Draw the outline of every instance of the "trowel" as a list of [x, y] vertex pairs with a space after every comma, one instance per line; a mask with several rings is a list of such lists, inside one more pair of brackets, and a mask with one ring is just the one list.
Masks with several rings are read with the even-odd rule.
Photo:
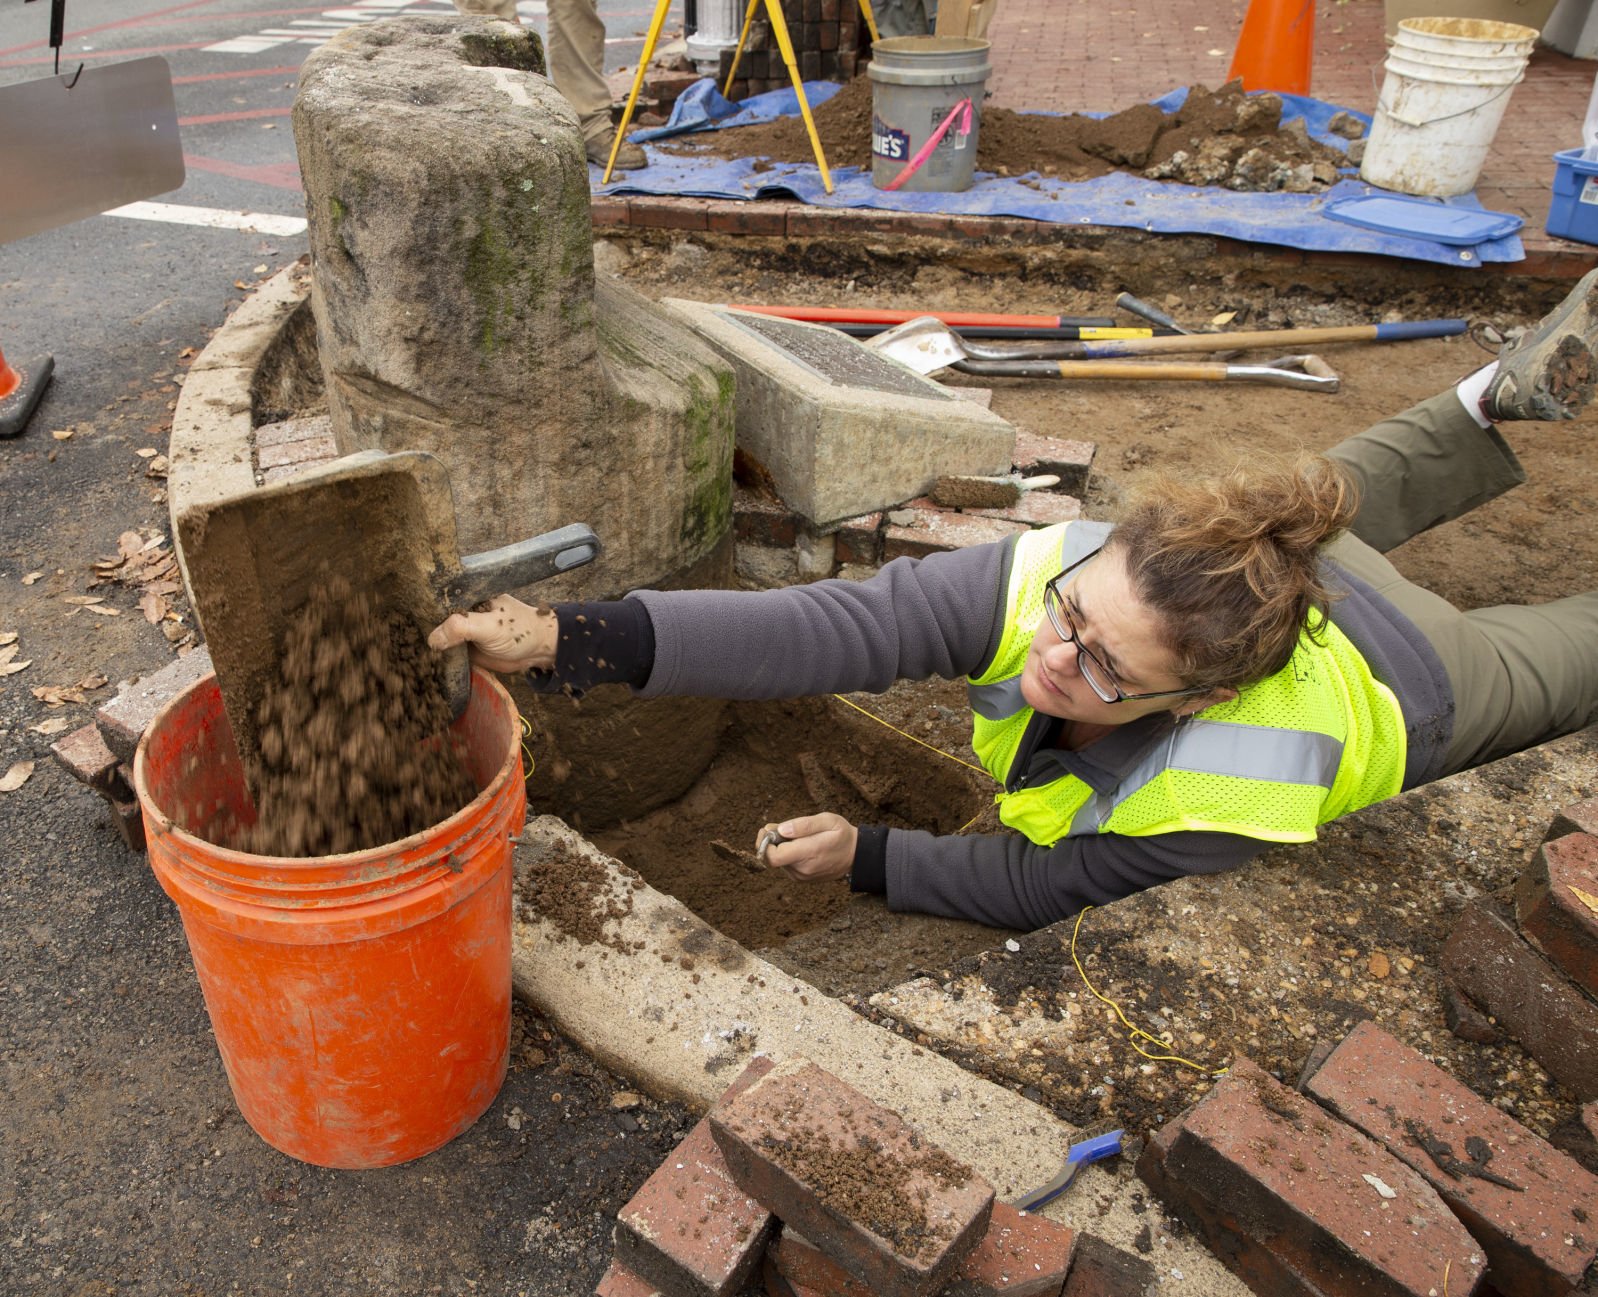
[[[450, 613], [587, 564], [601, 553], [601, 543], [587, 524], [574, 524], [494, 550], [460, 556], [453, 499], [444, 462], [425, 452], [366, 450], [303, 471], [289, 479], [239, 495], [192, 505], [176, 519], [182, 558], [193, 603], [211, 653], [226, 712], [252, 791], [257, 785], [259, 753], [256, 719], [262, 694], [276, 674], [284, 632], [313, 589], [330, 574], [341, 575], [356, 589], [371, 591], [386, 608], [413, 617], [423, 635]], [[465, 645], [444, 653], [445, 682], [454, 714], [463, 713], [470, 695], [470, 669]]]

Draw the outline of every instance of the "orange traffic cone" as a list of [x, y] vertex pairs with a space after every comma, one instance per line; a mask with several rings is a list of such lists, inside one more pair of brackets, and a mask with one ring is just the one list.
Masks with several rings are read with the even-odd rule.
[[35, 356], [19, 368], [13, 368], [0, 352], [0, 438], [9, 438], [21, 434], [40, 399], [53, 371], [53, 358], [48, 355]]
[[1312, 68], [1315, 0], [1251, 0], [1228, 75], [1230, 79], [1242, 78], [1245, 91], [1268, 90], [1303, 95], [1309, 94]]

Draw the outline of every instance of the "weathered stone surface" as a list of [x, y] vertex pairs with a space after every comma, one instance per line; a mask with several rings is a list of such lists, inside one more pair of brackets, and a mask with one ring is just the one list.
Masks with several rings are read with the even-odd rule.
[[156, 714], [181, 692], [213, 669], [209, 649], [202, 647], [135, 682], [125, 682], [115, 697], [98, 709], [96, 720], [106, 744], [118, 761], [131, 764], [139, 741]]
[[1006, 421], [979, 406], [953, 398], [941, 387], [835, 331], [824, 327], [670, 298], [663, 301], [734, 367], [737, 378], [737, 437], [739, 448], [769, 474], [784, 501], [818, 527], [897, 504], [922, 493], [942, 474], [990, 474], [1008, 471], [1015, 431]]
[[1370, 1022], [1358, 1024], [1305, 1083], [1304, 1091], [1342, 1120], [1354, 1125], [1427, 1179], [1482, 1246], [1488, 1258], [1487, 1281], [1500, 1291], [1522, 1297], [1565, 1297], [1598, 1255], [1598, 1225], [1586, 1204], [1598, 1205], [1598, 1180], [1526, 1128]]
[[1203, 1235], [1222, 1260], [1257, 1291], [1312, 1297], [1429, 1297], [1447, 1265], [1456, 1292], [1473, 1293], [1486, 1265], [1480, 1249], [1425, 1179], [1359, 1131], [1339, 1121], [1242, 1058], [1204, 1099], [1150, 1138], [1137, 1167], [1144, 1180]]

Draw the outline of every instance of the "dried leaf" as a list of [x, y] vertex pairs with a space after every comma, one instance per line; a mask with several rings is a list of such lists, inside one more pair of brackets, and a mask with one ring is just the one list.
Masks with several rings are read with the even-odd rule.
[[69, 702], [76, 703], [83, 703], [87, 701], [82, 692], [77, 688], [60, 686], [43, 686], [32, 689], [33, 696], [51, 707], [59, 707]]
[[158, 455], [149, 461], [146, 471], [146, 477], [159, 479], [167, 477], [169, 465], [165, 456]]
[[1583, 905], [1594, 913], [1598, 915], [1598, 897], [1586, 892], [1579, 888], [1567, 884], [1568, 889]]
[[12, 631], [0, 632], [0, 646], [5, 646], [17, 643], [20, 635], [16, 632]]
[[6, 676], [18, 673], [26, 669], [32, 665], [32, 659], [18, 662], [8, 661], [0, 662], [0, 676]]
[[139, 457], [148, 459], [155, 456], [159, 453], [157, 449], [148, 447], [136, 450], [135, 453]]
[[33, 732], [48, 736], [55, 735], [69, 728], [74, 722], [68, 717], [55, 717], [28, 728]]
[[83, 690], [91, 690], [103, 687], [108, 683], [107, 677], [100, 673], [92, 673], [77, 682], [75, 688]]
[[1396, 1198], [1398, 1193], [1377, 1176], [1367, 1173], [1360, 1177], [1375, 1190], [1381, 1198], [1390, 1200]]
[[70, 439], [74, 434], [75, 429], [70, 428], [64, 429], [54, 429], [51, 434], [53, 438], [58, 441], [64, 441]]
[[86, 605], [86, 610], [104, 616], [121, 616], [121, 610], [117, 608], [95, 604]]
[[240, 280], [235, 280], [233, 286], [237, 289], [248, 291], [251, 286]]
[[164, 618], [168, 611], [168, 606], [165, 599], [161, 595], [148, 591], [141, 597], [139, 605], [147, 622], [152, 625], [156, 625]]
[[21, 583], [26, 586], [30, 586], [34, 584], [44, 576], [43, 571], [35, 571], [27, 574], [21, 579]]
[[31, 759], [14, 763], [4, 776], [0, 776], [0, 792], [13, 792], [20, 788], [33, 773], [35, 762]]
[[1372, 977], [1379, 979], [1385, 978], [1390, 974], [1391, 968], [1390, 961], [1384, 953], [1378, 951], [1371, 954], [1368, 961], [1368, 968]]
[[1210, 324], [1217, 326], [1221, 326], [1231, 323], [1236, 317], [1237, 311], [1229, 311], [1218, 314], [1211, 319]]
[[63, 601], [70, 604], [87, 605], [91, 605], [105, 602], [103, 596], [89, 596], [73, 595], [63, 597]]
[[186, 346], [179, 351], [178, 355], [179, 359], [187, 359], [191, 358], [197, 354], [197, 349], [192, 346]]
[[267, 274], [269, 267], [265, 264], [261, 264], [252, 269], [252, 273], [259, 275]]
[[144, 541], [137, 531], [129, 530], [121, 534], [118, 539], [118, 552], [125, 561], [142, 551]]

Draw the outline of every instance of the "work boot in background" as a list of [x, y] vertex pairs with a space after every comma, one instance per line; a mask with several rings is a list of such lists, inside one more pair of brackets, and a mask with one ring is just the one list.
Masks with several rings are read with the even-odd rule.
[[1522, 420], [1555, 421], [1573, 418], [1591, 401], [1598, 386], [1598, 269], [1587, 274], [1558, 307], [1504, 349], [1482, 402], [1483, 413], [1491, 420]]
[[[614, 138], [614, 125], [608, 110], [596, 123], [598, 129], [591, 129], [590, 123], [585, 122], [583, 132], [587, 160], [603, 169], [607, 163]], [[617, 152], [614, 167], [619, 170], [633, 170], [647, 168], [648, 161], [642, 147], [624, 138]]]

